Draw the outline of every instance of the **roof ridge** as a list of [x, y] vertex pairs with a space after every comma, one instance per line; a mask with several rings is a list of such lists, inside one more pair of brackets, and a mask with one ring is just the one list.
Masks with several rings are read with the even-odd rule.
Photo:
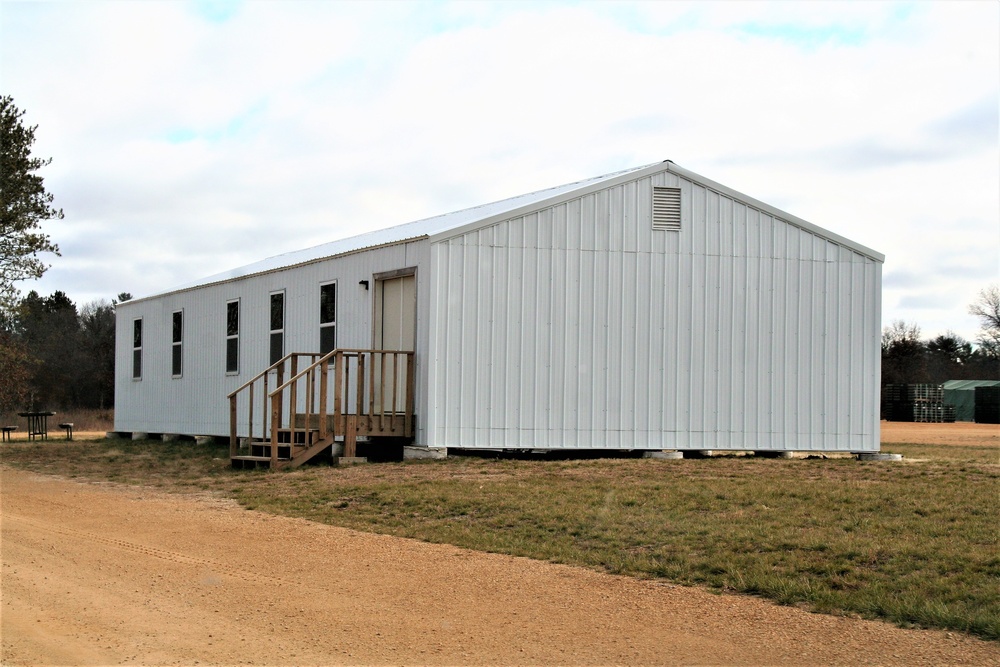
[[142, 297], [144, 299], [187, 290], [234, 279], [287, 268], [369, 248], [419, 239], [450, 229], [456, 228], [533, 203], [539, 203], [556, 196], [562, 195], [633, 172], [642, 170], [662, 163], [658, 162], [630, 168], [514, 196], [366, 232], [271, 256]]

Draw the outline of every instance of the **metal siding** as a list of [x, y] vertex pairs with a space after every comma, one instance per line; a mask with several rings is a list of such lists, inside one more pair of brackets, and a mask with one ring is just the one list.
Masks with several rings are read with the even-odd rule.
[[[428, 385], [426, 357], [428, 314], [426, 291], [430, 285], [427, 267], [430, 248], [426, 240], [371, 250], [294, 268], [118, 305], [118, 341], [123, 341], [116, 351], [116, 395], [115, 430], [126, 432], [171, 433], [195, 435], [226, 435], [229, 431], [229, 405], [225, 396], [268, 365], [268, 299], [271, 292], [285, 289], [285, 353], [319, 351], [319, 286], [326, 281], [337, 280], [337, 343], [339, 347], [370, 347], [372, 339], [371, 292], [358, 284], [360, 280], [371, 280], [373, 273], [417, 266], [417, 336], [418, 368], [417, 415], [427, 414], [427, 397], [421, 388]], [[240, 298], [240, 343], [239, 374], [225, 374], [226, 302]], [[178, 379], [170, 376], [170, 318], [173, 311], [182, 309], [185, 313], [184, 342], [184, 375]], [[143, 380], [133, 382], [130, 377], [130, 337], [123, 327], [139, 316], [144, 317]], [[418, 442], [426, 439], [421, 419], [418, 423]]]
[[[596, 424], [596, 405], [595, 396], [598, 374], [593, 355], [593, 350], [598, 326], [597, 305], [593, 297], [597, 280], [596, 273], [596, 253], [592, 252], [580, 253], [580, 306], [579, 327], [576, 332], [578, 347], [576, 362], [577, 366], [576, 391], [579, 416], [575, 424], [576, 430], [589, 435], [594, 431]], [[582, 442], [582, 435], [580, 445], [589, 446], [591, 442]], [[573, 363], [573, 359], [569, 359], [567, 363]]]
[[[432, 380], [447, 377], [447, 388], [432, 388], [443, 404], [429, 414], [430, 444], [454, 447], [756, 449], [877, 450], [877, 408], [879, 263], [737, 200], [666, 172], [582, 196], [530, 215], [496, 223], [489, 234], [473, 232], [434, 244], [432, 254], [433, 310], [441, 332], [431, 343]], [[652, 233], [648, 207], [653, 185], [682, 188], [682, 231]]]
[[[865, 368], [866, 375], [864, 384], [865, 392], [863, 396], [864, 406], [874, 406], [875, 409], [867, 412], [868, 422], [860, 432], [865, 436], [872, 439], [871, 447], [878, 450], [880, 440], [880, 413], [879, 409], [881, 368], [880, 338], [881, 334], [882, 263], [866, 259], [865, 264], [866, 279], [865, 283], [866, 293], [868, 298], [862, 315], [868, 328], [864, 333], [865, 342], [874, 341], [876, 343], [864, 345], [865, 353], [871, 364]], [[869, 443], [862, 440], [860, 446], [868, 447]]]

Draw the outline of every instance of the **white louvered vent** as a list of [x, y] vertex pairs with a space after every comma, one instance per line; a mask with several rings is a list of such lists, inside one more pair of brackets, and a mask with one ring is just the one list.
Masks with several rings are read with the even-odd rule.
[[681, 227], [681, 192], [680, 188], [664, 187], [653, 187], [653, 212], [652, 229], [657, 230], [680, 231]]

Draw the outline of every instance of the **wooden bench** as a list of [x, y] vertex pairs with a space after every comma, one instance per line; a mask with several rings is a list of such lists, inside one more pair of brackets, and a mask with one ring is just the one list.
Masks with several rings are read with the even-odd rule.
[[2, 431], [2, 441], [11, 441], [11, 432], [16, 431], [18, 426], [4, 426], [0, 428]]
[[59, 423], [59, 427], [66, 431], [66, 440], [73, 440], [73, 429], [74, 423], [70, 422]]

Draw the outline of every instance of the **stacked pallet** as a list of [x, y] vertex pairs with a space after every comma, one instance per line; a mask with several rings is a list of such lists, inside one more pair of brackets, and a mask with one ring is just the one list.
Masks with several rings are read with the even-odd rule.
[[975, 388], [974, 420], [978, 423], [986, 423], [995, 424], [1000, 423], [1000, 386], [981, 386]]
[[883, 389], [882, 417], [890, 421], [937, 423], [955, 423], [956, 407], [943, 404], [943, 386], [932, 384], [886, 384]]

